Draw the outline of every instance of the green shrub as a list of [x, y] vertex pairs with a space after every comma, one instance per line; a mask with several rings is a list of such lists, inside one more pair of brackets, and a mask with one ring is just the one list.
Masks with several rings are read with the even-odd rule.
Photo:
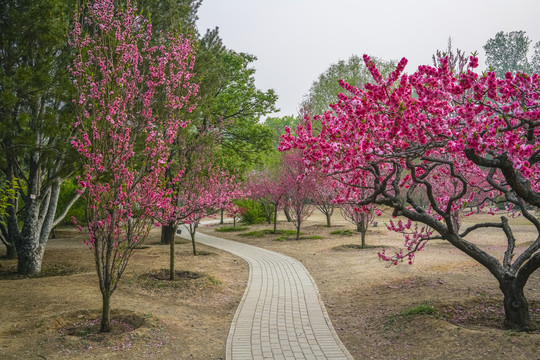
[[241, 221], [245, 222], [249, 224], [260, 224], [266, 222], [266, 217], [265, 212], [261, 204], [257, 201], [250, 199], [245, 199], [241, 200], [234, 201], [239, 206], [246, 208], [248, 210], [242, 215]]

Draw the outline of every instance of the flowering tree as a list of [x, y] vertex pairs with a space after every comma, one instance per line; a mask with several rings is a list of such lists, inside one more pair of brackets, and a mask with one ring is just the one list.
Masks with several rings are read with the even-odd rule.
[[273, 169], [267, 168], [261, 171], [254, 171], [250, 173], [249, 179], [247, 185], [252, 197], [260, 201], [264, 209], [267, 214], [267, 218], [271, 220], [273, 212], [273, 233], [277, 233], [277, 215], [279, 208], [283, 205], [287, 191], [286, 185], [284, 184], [283, 169], [279, 166], [277, 166]]
[[344, 219], [355, 225], [357, 230], [361, 235], [361, 247], [364, 248], [365, 246], [365, 241], [368, 225], [372, 223], [374, 218], [375, 208], [372, 204], [364, 205], [359, 207], [353, 204], [347, 203], [341, 203], [340, 206], [341, 212]]
[[227, 214], [228, 216], [233, 218], [233, 227], [236, 227], [236, 223], [238, 219], [239, 219], [246, 213], [247, 209], [248, 208], [237, 205], [232, 202], [226, 207]]
[[[190, 233], [192, 242], [193, 254], [197, 255], [195, 238], [196, 230], [201, 220], [205, 217], [215, 215], [220, 209], [225, 208], [231, 203], [233, 199], [242, 198], [244, 194], [241, 190], [241, 185], [234, 175], [230, 175], [229, 173], [214, 165], [209, 161], [202, 160], [194, 165], [190, 171], [186, 173], [178, 179], [180, 185], [177, 192], [174, 195], [176, 205], [169, 209], [170, 213], [166, 215], [169, 220], [179, 224], [186, 224]], [[173, 254], [171, 257], [171, 274], [173, 274], [174, 262]], [[171, 241], [171, 252], [174, 253], [174, 241]]]
[[[248, 174], [248, 178], [246, 183], [246, 187], [250, 192], [250, 197], [261, 204], [265, 214], [267, 223], [271, 225], [272, 219], [272, 214], [276, 214], [276, 210], [272, 203], [271, 197], [274, 182], [268, 168], [263, 170], [258, 170], [252, 171]], [[274, 224], [274, 229], [276, 229], [277, 223]]]
[[331, 217], [334, 211], [335, 205], [333, 201], [337, 195], [336, 185], [332, 178], [323, 175], [319, 173], [314, 175], [315, 176], [314, 180], [315, 182], [313, 192], [313, 200], [314, 206], [326, 216], [327, 227], [331, 227]]
[[151, 25], [136, 14], [136, 10], [128, 0], [125, 7], [116, 6], [112, 0], [98, 0], [88, 6], [85, 19], [76, 19], [70, 42], [75, 54], [71, 72], [75, 80], [79, 96], [74, 102], [78, 105], [79, 115], [73, 125], [77, 132], [71, 143], [81, 156], [84, 172], [78, 179], [81, 187], [85, 189], [87, 230], [88, 234], [87, 245], [93, 250], [103, 302], [100, 332], [110, 331], [110, 298], [116, 288], [134, 249], [145, 239], [159, 210], [168, 204], [167, 195], [162, 186], [163, 175], [168, 163], [168, 147], [175, 138], [178, 128], [186, 125], [177, 116], [189, 97], [197, 90], [190, 82], [193, 54], [191, 42], [178, 35], [163, 35], [161, 45], [149, 46], [152, 36]]
[[285, 202], [288, 209], [294, 225], [297, 231], [295, 240], [299, 240], [300, 232], [302, 223], [312, 214], [313, 208], [309, 203], [313, 197], [315, 185], [313, 177], [306, 175], [304, 163], [299, 152], [290, 152], [283, 155], [283, 173], [282, 182], [283, 186], [287, 191], [285, 197]]
[[[522, 330], [537, 328], [531, 319], [523, 289], [531, 274], [540, 267], [540, 235], [529, 246], [518, 246], [506, 216], [501, 216], [499, 221], [478, 223], [461, 230], [454, 224], [453, 213], [467, 206], [479, 192], [493, 205], [503, 200], [509, 210], [520, 213], [540, 232], [540, 222], [528, 208], [540, 206], [540, 75], [508, 74], [500, 80], [492, 71], [479, 76], [473, 69], [478, 66], [478, 59], [472, 56], [465, 72], [455, 73], [448, 69], [448, 59], [442, 59], [440, 68], [421, 66], [410, 76], [402, 73], [407, 61], [402, 59], [394, 72], [384, 79], [366, 55], [364, 59], [374, 78], [374, 83], [358, 89], [342, 82], [349, 95], [341, 94], [338, 103], [331, 106], [335, 114], [327, 113], [321, 118], [322, 128], [320, 134], [314, 134], [310, 122], [296, 130], [297, 137], [285, 134], [281, 149], [299, 148], [304, 150], [304, 162], [310, 167], [331, 174], [349, 187], [351, 192], [367, 191], [356, 205], [378, 204], [394, 208], [394, 213], [410, 220], [391, 224], [390, 229], [406, 233], [405, 249], [392, 256], [381, 253], [380, 257], [395, 264], [405, 259], [410, 260], [430, 239], [443, 239], [480, 263], [497, 279], [504, 298], [506, 328]], [[501, 259], [466, 238], [471, 232], [489, 227], [501, 229], [507, 239], [507, 248]], [[422, 206], [414, 200], [422, 193], [428, 200], [428, 206]], [[445, 179], [453, 185], [440, 188], [440, 179]], [[425, 225], [413, 225], [412, 221]]]

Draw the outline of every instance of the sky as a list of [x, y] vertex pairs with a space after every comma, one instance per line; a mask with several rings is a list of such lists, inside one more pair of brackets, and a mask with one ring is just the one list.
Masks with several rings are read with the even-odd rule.
[[199, 31], [204, 34], [206, 29], [218, 27], [224, 43], [229, 49], [254, 55], [259, 59], [252, 65], [256, 69], [255, 82], [260, 90], [274, 89], [279, 97], [276, 105], [281, 111], [270, 116], [297, 115], [300, 103], [314, 81], [332, 64], [351, 56], [367, 54], [388, 60], [399, 60], [405, 56], [409, 61], [405, 71], [412, 74], [419, 65], [432, 64], [431, 58], [437, 49], [445, 50], [450, 36], [454, 48], [464, 50], [467, 55], [477, 50], [481, 69], [484, 65], [485, 57], [483, 45], [499, 31], [509, 32], [523, 30], [532, 41], [530, 48], [540, 40], [540, 0], [315, 0], [203, 0], [197, 24]]

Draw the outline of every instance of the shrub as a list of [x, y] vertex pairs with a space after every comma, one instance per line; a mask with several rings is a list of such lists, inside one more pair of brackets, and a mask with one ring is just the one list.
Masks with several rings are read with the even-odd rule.
[[249, 224], [260, 224], [266, 222], [266, 216], [263, 208], [261, 204], [255, 200], [249, 199], [245, 199], [243, 200], [238, 200], [234, 202], [238, 205], [242, 207], [247, 208], [246, 212], [243, 214], [241, 220]]

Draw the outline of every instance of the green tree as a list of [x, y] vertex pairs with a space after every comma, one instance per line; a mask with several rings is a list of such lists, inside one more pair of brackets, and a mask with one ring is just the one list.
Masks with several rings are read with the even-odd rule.
[[273, 145], [276, 150], [282, 140], [281, 135], [285, 133], [284, 131], [285, 127], [289, 127], [293, 133], [296, 126], [300, 121], [301, 119], [296, 117], [290, 116], [284, 116], [282, 117], [267, 117], [264, 122], [264, 125], [270, 129], [271, 129], [273, 136], [272, 135], [273, 141]]
[[534, 51], [532, 59], [530, 65], [530, 72], [533, 73], [539, 74], [540, 72], [540, 41], [534, 45]]
[[42, 259], [50, 232], [66, 213], [65, 209], [55, 218], [61, 183], [73, 173], [74, 166], [68, 155], [72, 153], [69, 139], [71, 135], [70, 124], [73, 118], [72, 101], [72, 87], [67, 70], [70, 59], [70, 52], [67, 46], [67, 35], [74, 8], [74, 1], [47, 0], [40, 1], [22, 0], [0, 1], [0, 170], [7, 181], [18, 179], [19, 191], [17, 198], [11, 200], [2, 233], [6, 240], [9, 257], [18, 256], [18, 273], [31, 274], [40, 272]]
[[255, 86], [255, 70], [251, 65], [257, 58], [249, 54], [236, 52], [227, 48], [223, 45], [217, 28], [208, 31], [200, 40], [195, 68], [196, 75], [199, 80], [199, 92], [201, 96], [192, 118], [197, 121], [202, 129], [212, 128], [219, 132], [219, 155], [226, 168], [230, 171], [238, 173], [243, 173], [255, 163], [261, 163], [265, 153], [272, 151], [272, 132], [260, 122], [262, 116], [276, 111], [275, 104], [277, 96], [273, 90], [262, 91]]
[[[186, 176], [195, 176], [191, 173], [196, 162], [204, 161], [211, 157], [217, 165], [240, 177], [255, 164], [262, 162], [266, 153], [273, 151], [271, 130], [259, 122], [261, 117], [276, 110], [274, 106], [277, 97], [273, 90], [262, 91], [256, 88], [254, 80], [255, 70], [250, 65], [257, 59], [253, 56], [228, 49], [224, 46], [217, 29], [209, 30], [199, 41], [195, 64], [195, 80], [199, 85], [197, 105], [191, 113], [186, 114], [191, 123], [181, 132], [171, 155], [179, 169], [183, 169]], [[177, 222], [172, 221], [166, 226], [162, 227], [161, 243], [170, 243], [174, 237]], [[171, 171], [171, 181], [175, 172]]]
[[[301, 114], [307, 113], [311, 115], [321, 115], [326, 111], [330, 110], [329, 103], [336, 103], [338, 94], [342, 93], [343, 89], [339, 84], [339, 80], [343, 80], [352, 85], [359, 87], [368, 82], [372, 82], [372, 77], [361, 58], [356, 55], [352, 55], [347, 61], [341, 60], [336, 63], [329, 66], [313, 83], [301, 103]], [[382, 75], [386, 77], [389, 73], [395, 69], [395, 61], [388, 61], [372, 57], [372, 59], [377, 66]]]
[[158, 1], [152, 0], [137, 0], [137, 8], [142, 10], [144, 16], [148, 15], [149, 20], [151, 20], [153, 33], [157, 34], [161, 31], [166, 32], [174, 29], [179, 31], [184, 34], [192, 33], [196, 33], [195, 23], [198, 18], [197, 13], [202, 3], [202, 0], [162, 0]]
[[527, 55], [531, 41], [524, 31], [514, 31], [506, 33], [501, 31], [496, 34], [494, 38], [490, 38], [483, 47], [486, 53], [486, 65], [495, 71], [498, 78], [503, 78], [506, 72], [510, 72], [514, 74], [519, 71], [526, 72], [530, 69]]

